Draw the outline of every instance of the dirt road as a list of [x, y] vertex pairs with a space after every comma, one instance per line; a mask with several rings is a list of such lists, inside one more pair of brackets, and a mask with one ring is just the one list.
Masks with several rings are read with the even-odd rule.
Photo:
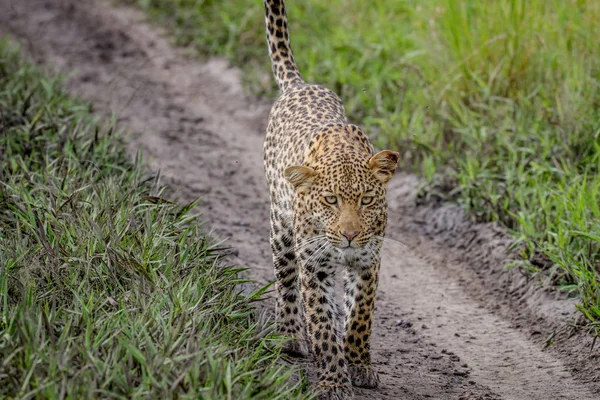
[[[578, 334], [562, 341], [560, 346], [544, 349], [545, 336], [572, 316], [573, 303], [540, 289], [517, 272], [504, 270], [509, 239], [494, 224], [480, 225], [469, 222], [457, 207], [418, 205], [415, 199], [418, 178], [402, 173], [393, 179], [390, 190], [390, 212], [389, 237], [404, 244], [386, 247], [376, 310], [373, 339], [374, 359], [383, 379], [379, 390], [357, 390], [360, 399], [600, 399], [600, 380], [597, 368], [600, 357], [598, 350], [590, 351], [591, 338]], [[128, 147], [133, 155], [141, 145], [151, 168], [157, 170], [183, 201], [203, 196], [200, 207], [214, 232], [226, 238], [235, 251], [233, 261], [251, 267], [252, 277], [262, 282], [273, 280], [268, 234], [268, 199], [262, 164], [262, 142], [269, 104], [246, 97], [240, 85], [239, 72], [218, 59], [201, 63], [185, 57], [183, 50], [172, 48], [159, 30], [144, 23], [142, 14], [127, 8], [115, 8], [102, 0], [0, 0], [0, 35], [8, 34], [22, 43], [36, 61], [70, 75], [66, 85], [75, 94], [91, 102], [99, 115], [114, 115], [127, 132]]]

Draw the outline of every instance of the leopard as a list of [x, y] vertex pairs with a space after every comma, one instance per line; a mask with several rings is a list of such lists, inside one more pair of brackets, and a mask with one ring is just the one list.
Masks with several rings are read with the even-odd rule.
[[[264, 0], [266, 35], [273, 74], [281, 93], [270, 110], [264, 142], [264, 166], [270, 201], [270, 240], [275, 274], [276, 318], [280, 334], [288, 338], [282, 350], [292, 355], [313, 357], [318, 377], [313, 389], [320, 400], [353, 399], [353, 387], [377, 388], [380, 380], [372, 364], [370, 342], [382, 247], [387, 221], [387, 187], [398, 166], [399, 153], [391, 150], [375, 151], [368, 136], [361, 127], [348, 121], [343, 103], [334, 92], [321, 85], [306, 83], [298, 70], [290, 44], [286, 7], [283, 0]], [[339, 308], [335, 288], [336, 276], [343, 275], [344, 309]]]

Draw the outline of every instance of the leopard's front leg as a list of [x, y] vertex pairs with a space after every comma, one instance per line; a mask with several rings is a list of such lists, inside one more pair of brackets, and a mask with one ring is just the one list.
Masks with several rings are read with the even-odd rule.
[[279, 332], [290, 339], [284, 343], [282, 351], [292, 355], [303, 356], [308, 354], [304, 338], [304, 319], [301, 314], [301, 303], [299, 279], [299, 268], [293, 244], [293, 226], [285, 217], [285, 205], [278, 204], [276, 200], [272, 200], [271, 211], [271, 235], [270, 240], [273, 253], [273, 260], [276, 279], [277, 307], [277, 315]]
[[334, 291], [334, 266], [330, 265], [326, 257], [321, 259], [320, 263], [314, 263], [309, 260], [313, 253], [309, 251], [301, 254], [302, 267], [301, 272], [301, 284], [306, 323], [313, 353], [316, 360], [319, 373], [319, 381], [317, 387], [318, 394], [317, 399], [324, 400], [344, 400], [353, 399], [353, 393], [347, 368], [347, 363], [343, 351], [340, 337], [338, 337], [336, 315], [336, 307]]
[[377, 260], [373, 265], [366, 267], [355, 267], [347, 269], [344, 283], [345, 289], [345, 303], [346, 313], [344, 347], [345, 355], [349, 365], [350, 376], [353, 384], [358, 387], [375, 388], [379, 385], [379, 378], [377, 373], [373, 368], [371, 363], [370, 344], [372, 319], [380, 264]]

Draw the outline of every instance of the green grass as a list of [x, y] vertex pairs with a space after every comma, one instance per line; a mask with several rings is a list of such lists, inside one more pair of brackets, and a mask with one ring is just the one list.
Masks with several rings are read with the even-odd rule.
[[[600, 330], [600, 174], [600, 44], [600, 3], [593, 0], [440, 0], [376, 0], [367, 2], [359, 0], [287, 0], [292, 44], [301, 73], [307, 81], [321, 83], [341, 94], [351, 118], [367, 127], [378, 145], [400, 149], [404, 166], [422, 174], [430, 182], [424, 193], [458, 199], [473, 214], [485, 221], [498, 221], [511, 229], [523, 247], [520, 267], [530, 271], [551, 270], [555, 284], [581, 298], [580, 308], [591, 324]], [[190, 46], [202, 55], [223, 54], [246, 70], [246, 84], [254, 94], [275, 95], [264, 37], [262, 1], [256, 0], [120, 0], [147, 9], [154, 18], [166, 25], [178, 44]]]
[[303, 398], [304, 383], [293, 378], [293, 371], [278, 360], [279, 339], [271, 333], [271, 323], [255, 316], [255, 304], [265, 289], [242, 295], [238, 270], [221, 264], [219, 246], [205, 237], [197, 215], [189, 213], [196, 203], [181, 206], [169, 202], [157, 176], [147, 175], [139, 164], [131, 165], [110, 124], [103, 124], [89, 116], [89, 107], [66, 96], [58, 79], [48, 78], [21, 60], [15, 47], [0, 41], [0, 398], [123, 398], [280, 399]]

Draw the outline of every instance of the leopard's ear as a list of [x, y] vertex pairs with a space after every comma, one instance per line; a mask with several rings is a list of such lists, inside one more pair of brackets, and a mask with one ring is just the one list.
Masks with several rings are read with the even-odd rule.
[[317, 173], [311, 168], [303, 166], [290, 166], [284, 170], [284, 175], [287, 181], [290, 182], [298, 193], [303, 193], [307, 191], [313, 183]]
[[369, 165], [371, 169], [374, 174], [379, 180], [385, 184], [387, 184], [392, 177], [397, 167], [399, 157], [399, 153], [388, 150], [384, 150], [371, 157], [369, 161]]

